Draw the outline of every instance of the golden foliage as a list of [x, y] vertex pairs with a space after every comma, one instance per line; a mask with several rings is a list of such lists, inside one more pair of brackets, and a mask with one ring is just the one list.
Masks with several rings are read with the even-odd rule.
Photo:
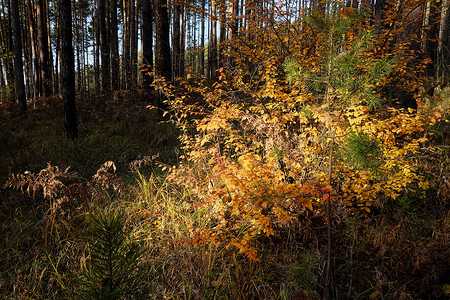
[[[426, 189], [428, 184], [419, 171], [421, 166], [416, 157], [426, 150], [430, 135], [427, 130], [430, 120], [417, 112], [394, 108], [376, 108], [377, 87], [389, 73], [389, 61], [398, 51], [394, 49], [384, 56], [376, 51], [381, 40], [370, 38], [370, 31], [354, 29], [347, 19], [353, 12], [347, 11], [342, 19], [338, 14], [326, 19], [327, 25], [300, 26], [296, 24], [281, 24], [270, 32], [267, 28], [254, 27], [246, 41], [235, 41], [229, 53], [233, 66], [219, 69], [219, 80], [211, 87], [204, 85], [192, 86], [187, 83], [182, 83], [188, 90], [202, 96], [203, 102], [194, 104], [188, 95], [176, 97], [170, 102], [174, 119], [183, 133], [182, 137], [184, 156], [179, 166], [171, 168], [169, 179], [186, 186], [199, 199], [199, 207], [207, 206], [216, 211], [215, 227], [202, 229], [193, 238], [192, 243], [212, 242], [216, 244], [228, 243], [252, 259], [258, 259], [253, 241], [260, 236], [273, 236], [277, 228], [284, 226], [306, 211], [321, 211], [324, 202], [340, 199], [352, 209], [361, 209], [369, 213], [372, 203], [381, 197], [397, 198], [411, 183], [417, 183], [420, 188]], [[345, 152], [358, 151], [359, 156], [372, 163], [368, 166], [349, 163], [340, 155]], [[282, 65], [288, 55], [294, 59], [294, 68], [283, 70]], [[356, 133], [354, 150], [349, 148], [348, 138]], [[358, 137], [364, 137], [367, 145], [359, 145]], [[368, 158], [367, 147], [375, 147]]]

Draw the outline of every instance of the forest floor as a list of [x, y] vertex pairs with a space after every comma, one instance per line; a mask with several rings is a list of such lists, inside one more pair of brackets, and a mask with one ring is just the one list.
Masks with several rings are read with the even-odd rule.
[[[271, 237], [264, 237], [259, 240], [260, 261], [251, 261], [227, 247], [207, 244], [195, 245], [185, 242], [200, 225], [213, 221], [207, 212], [195, 208], [187, 190], [168, 181], [162, 169], [177, 163], [180, 147], [176, 128], [171, 123], [160, 123], [158, 113], [145, 107], [153, 101], [139, 92], [117, 92], [108, 96], [85, 96], [78, 100], [79, 137], [75, 142], [64, 137], [61, 100], [57, 97], [38, 100], [31, 104], [27, 116], [20, 116], [4, 103], [0, 107], [0, 181], [3, 187], [13, 174], [23, 174], [10, 187], [0, 189], [0, 295], [3, 299], [62, 299], [85, 298], [105, 292], [104, 274], [87, 265], [94, 261], [95, 246], [92, 242], [92, 213], [107, 218], [113, 208], [123, 210], [123, 231], [140, 245], [137, 268], [127, 272], [118, 270], [114, 288], [118, 298], [183, 299], [319, 299], [327, 291], [329, 299], [446, 299], [450, 294], [450, 216], [449, 211], [450, 179], [441, 177], [448, 173], [449, 153], [447, 139], [441, 141], [446, 153], [437, 166], [430, 165], [436, 176], [436, 188], [425, 191], [411, 190], [396, 201], [385, 200], [368, 214], [356, 214], [334, 222], [331, 284], [325, 289], [327, 233], [323, 214], [310, 214]], [[126, 255], [118, 255], [116, 263], [121, 266]], [[136, 287], [133, 292], [126, 285]]]

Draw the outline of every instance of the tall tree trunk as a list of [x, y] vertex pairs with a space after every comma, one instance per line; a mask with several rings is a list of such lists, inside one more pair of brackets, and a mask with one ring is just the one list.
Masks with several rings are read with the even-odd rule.
[[118, 45], [119, 45], [118, 38], [118, 33], [117, 4], [117, 0], [111, 0], [111, 13], [110, 20], [111, 18], [110, 29], [110, 39], [111, 49], [112, 71], [112, 90], [116, 90], [120, 89], [120, 61]]
[[5, 75], [4, 77], [5, 72], [3, 68], [3, 60], [4, 59], [0, 58], [0, 102], [1, 100], [2, 102], [6, 95], [6, 82]]
[[180, 61], [179, 66], [179, 75], [180, 77], [184, 77], [185, 73], [185, 59], [186, 39], [186, 35], [187, 13], [186, 5], [181, 6], [180, 15], [180, 46], [179, 57]]
[[12, 17], [13, 27], [14, 51], [14, 58], [15, 80], [15, 100], [19, 105], [19, 110], [21, 114], [25, 114], [27, 110], [27, 106], [25, 90], [23, 70], [22, 51], [22, 43], [20, 23], [18, 0], [11, 0]]
[[32, 99], [41, 94], [42, 88], [41, 90], [39, 61], [37, 58], [37, 52], [38, 52], [36, 40], [36, 26], [35, 17], [33, 11], [34, 4], [32, 0], [28, 0], [27, 2], [28, 20], [31, 54], [32, 61], [34, 62], [34, 66], [33, 73], [34, 75]]
[[[142, 5], [142, 41], [143, 63], [150, 72], [153, 72], [153, 18], [153, 13], [152, 9], [151, 0], [143, 0]], [[143, 72], [143, 83], [144, 89], [151, 90], [151, 85], [153, 81], [153, 76], [150, 76], [147, 72]]]
[[130, 10], [130, 67], [130, 86], [133, 90], [137, 84], [137, 50], [138, 44], [137, 29], [138, 21], [137, 23], [138, 10], [139, 0], [129, 0], [131, 5]]
[[439, 84], [443, 84], [444, 76], [444, 63], [446, 60], [444, 57], [444, 47], [443, 47], [445, 40], [445, 35], [448, 29], [447, 24], [449, 12], [449, 8], [450, 0], [441, 0], [441, 12], [439, 28], [439, 35], [437, 51], [436, 77], [436, 79]]
[[45, 10], [44, 6], [45, 0], [37, 0], [36, 3], [37, 30], [38, 32], [39, 54], [39, 58], [41, 70], [41, 75], [43, 96], [50, 96], [52, 91], [51, 82], [51, 70], [49, 50], [48, 39], [48, 35], [46, 21]]
[[429, 10], [429, 22], [425, 32], [426, 36], [426, 39], [422, 45], [424, 51], [426, 56], [432, 59], [432, 63], [427, 65], [426, 70], [424, 75], [432, 77], [436, 75], [437, 69], [438, 59], [437, 54], [439, 33], [440, 29], [440, 23], [435, 21], [439, 13], [437, 0], [433, 0], [431, 4]]
[[81, 75], [81, 61], [80, 57], [81, 53], [80, 49], [79, 26], [78, 21], [79, 19], [77, 9], [75, 4], [75, 0], [73, 0], [74, 8], [73, 14], [74, 22], [73, 21], [75, 36], [75, 46], [76, 64], [76, 68], [78, 71], [76, 75], [76, 92], [81, 93], [82, 80]]
[[[202, 5], [201, 10], [202, 14], [201, 21], [201, 42], [200, 49], [201, 47], [200, 54], [200, 70], [201, 74], [205, 75], [205, 0], [202, 0], [201, 5]], [[236, 1], [238, 0], [234, 0]]]
[[97, 10], [94, 16], [93, 23], [93, 36], [94, 44], [93, 48], [94, 54], [93, 52], [94, 60], [94, 83], [95, 89], [96, 91], [100, 91], [100, 44], [99, 23], [99, 17], [98, 10]]
[[173, 5], [173, 13], [172, 32], [172, 36], [173, 58], [172, 62], [173, 66], [173, 74], [174, 78], [178, 78], [180, 75], [180, 64], [182, 61], [180, 50], [181, 52], [181, 32], [180, 34], [181, 26], [180, 18], [181, 10], [181, 6], [178, 2]]
[[52, 44], [51, 43], [51, 38], [50, 19], [49, 4], [48, 0], [44, 0], [45, 5], [44, 6], [45, 21], [46, 29], [46, 35], [48, 50], [49, 57], [48, 66], [49, 76], [50, 80], [49, 84], [50, 94], [54, 94], [55, 90], [54, 89], [54, 78], [55, 74], [54, 73]]
[[[32, 69], [31, 65], [32, 65], [30, 52], [29, 45], [29, 41], [27, 33], [28, 23], [28, 21], [25, 17], [20, 27], [21, 31], [22, 39], [23, 62], [24, 71], [25, 75], [24, 79], [25, 89], [25, 93], [28, 97], [27, 96], [28, 99], [30, 94], [31, 96], [31, 86], [32, 82], [30, 79], [30, 77], [32, 73]], [[22, 11], [18, 13], [23, 16], [26, 16], [27, 14], [25, 5], [22, 5]]]
[[421, 32], [423, 40], [421, 46], [421, 50], [424, 51], [426, 50], [427, 46], [427, 42], [428, 34], [427, 29], [430, 23], [431, 3], [431, 1], [429, 1], [424, 4], [424, 8], [423, 21], [422, 28]]
[[109, 91], [111, 86], [110, 83], [110, 57], [109, 44], [106, 25], [105, 0], [98, 0], [98, 8], [100, 39], [101, 64], [102, 82], [102, 91], [105, 92]]
[[86, 16], [86, 12], [83, 8], [80, 11], [80, 23], [79, 25], [81, 29], [80, 36], [80, 59], [81, 65], [78, 71], [81, 75], [80, 77], [81, 79], [81, 93], [83, 96], [86, 92], [87, 90], [86, 67], [86, 57], [87, 51], [85, 51], [86, 47], [86, 33], [85, 35], [86, 30], [85, 23]]
[[[15, 73], [13, 59], [8, 59], [7, 62], [7, 75], [6, 73], [8, 84], [9, 90], [12, 91], [15, 86]], [[7, 53], [13, 52], [14, 50], [13, 40], [11, 14], [8, 14], [8, 22], [7, 31], [6, 35], [8, 40], [6, 44], [7, 46]], [[8, 0], [7, 5], [8, 11], [11, 11], [11, 2], [12, 1]], [[14, 101], [16, 100], [13, 96], [10, 100]]]
[[210, 38], [209, 42], [208, 65], [208, 71], [209, 77], [212, 81], [216, 81], [217, 59], [217, 32], [216, 26], [217, 28], [216, 13], [216, 2], [217, 1], [213, 0], [211, 4], [211, 19]]
[[72, 139], [78, 138], [76, 105], [75, 100], [75, 79], [74, 56], [72, 44], [72, 23], [71, 4], [71, 0], [59, 0], [60, 17], [61, 25], [60, 23], [61, 37], [61, 55], [62, 59], [61, 63], [62, 83], [62, 94], [64, 110], [64, 130], [67, 136]]
[[123, 26], [122, 35], [122, 67], [123, 73], [121, 78], [123, 79], [123, 89], [129, 89], [130, 87], [130, 30], [129, 18], [131, 5], [130, 2], [132, 0], [123, 0], [122, 5]]
[[168, 81], [172, 81], [171, 66], [170, 37], [169, 33], [170, 31], [168, 13], [167, 4], [167, 0], [154, 0], [155, 22], [156, 36], [155, 59], [155, 67], [156, 73], [158, 77], [164, 77]]
[[54, 62], [55, 60], [55, 71], [54, 86], [54, 90], [56, 94], [59, 94], [60, 89], [59, 66], [59, 58], [60, 42], [59, 23], [60, 14], [59, 16], [59, 10], [56, 6], [56, 15], [55, 19], [56, 27], [56, 40], [55, 45], [56, 43], [56, 49], [55, 54], [56, 56]]
[[[229, 44], [228, 50], [229, 54], [232, 50], [232, 46], [233, 44], [232, 40], [237, 37], [238, 29], [238, 22], [237, 18], [239, 7], [239, 0], [232, 0], [229, 9], [229, 14], [231, 17], [231, 23], [228, 30], [228, 40], [231, 41]], [[228, 56], [228, 63], [230, 66], [233, 62], [231, 60], [231, 56]]]
[[223, 68], [224, 64], [224, 44], [226, 37], [226, 7], [225, 0], [219, 0], [219, 13], [220, 23], [219, 44], [219, 59], [218, 66]]

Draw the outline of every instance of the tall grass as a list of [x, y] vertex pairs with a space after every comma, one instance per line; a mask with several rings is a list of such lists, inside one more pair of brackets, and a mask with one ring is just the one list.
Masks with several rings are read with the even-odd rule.
[[[202, 229], [212, 229], [216, 225], [216, 208], [212, 205], [201, 205], [188, 189], [170, 182], [153, 159], [141, 169], [128, 170], [129, 163], [141, 157], [159, 154], [158, 160], [167, 164], [176, 164], [175, 148], [178, 144], [176, 130], [169, 124], [158, 124], [156, 118], [145, 110], [143, 102], [132, 102], [131, 97], [115, 108], [109, 107], [106, 100], [99, 110], [83, 115], [91, 107], [87, 102], [81, 105], [81, 137], [75, 142], [65, 139], [60, 127], [59, 104], [51, 103], [41, 110], [31, 111], [26, 118], [20, 120], [13, 116], [0, 116], [0, 126], [6, 130], [0, 132], [0, 178], [3, 184], [12, 173], [28, 171], [35, 172], [45, 167], [48, 161], [63, 168], [69, 166], [81, 176], [80, 182], [64, 182], [68, 185], [73, 184], [71, 193], [76, 196], [69, 199], [56, 214], [51, 212], [56, 199], [50, 201], [38, 195], [34, 198], [15, 191], [1, 189], [0, 197], [0, 299], [73, 299], [84, 294], [85, 283], [79, 280], [92, 259], [94, 242], [88, 217], [96, 210], [120, 210], [124, 214], [120, 226], [127, 239], [139, 244], [142, 253], [134, 259], [145, 271], [136, 273], [144, 299], [315, 299], [321, 296], [324, 270], [326, 237], [323, 214], [319, 211], [305, 214], [279, 230], [276, 236], [257, 238], [260, 261], [251, 261], [224, 242], [218, 244], [196, 243], [192, 238], [202, 236]], [[434, 188], [426, 191], [409, 187], [405, 193], [410, 201], [401, 203], [386, 199], [385, 204], [371, 215], [346, 215], [337, 202], [333, 221], [335, 280], [335, 295], [342, 299], [375, 295], [386, 299], [430, 295], [435, 298], [442, 297], [448, 251], [448, 206], [449, 184], [441, 178], [448, 178], [448, 151], [446, 156], [431, 158], [427, 170], [436, 177]], [[96, 171], [104, 162], [111, 160], [118, 166], [116, 175], [124, 183], [120, 191], [112, 191], [96, 185], [94, 189], [86, 189]], [[354, 225], [346, 221], [349, 217], [359, 219]], [[116, 297], [126, 299], [131, 296], [124, 293]], [[406, 206], [413, 202], [414, 214]]]

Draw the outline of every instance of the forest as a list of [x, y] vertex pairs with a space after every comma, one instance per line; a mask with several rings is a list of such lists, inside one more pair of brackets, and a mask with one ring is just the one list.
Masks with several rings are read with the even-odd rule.
[[6, 299], [446, 299], [450, 298], [450, 0], [0, 0], [0, 297]]

